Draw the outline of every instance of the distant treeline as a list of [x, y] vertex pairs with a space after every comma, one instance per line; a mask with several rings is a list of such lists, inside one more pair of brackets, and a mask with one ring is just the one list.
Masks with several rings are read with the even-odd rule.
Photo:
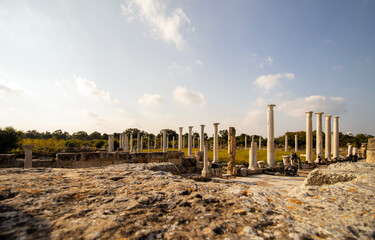
[[[22, 153], [21, 144], [34, 144], [35, 148], [33, 152], [39, 156], [52, 156], [58, 152], [62, 151], [66, 147], [86, 147], [96, 149], [107, 147], [108, 134], [95, 131], [89, 134], [84, 131], [79, 131], [72, 134], [59, 129], [53, 132], [39, 132], [35, 130], [29, 130], [25, 132], [16, 130], [12, 127], [5, 127], [4, 129], [0, 128], [0, 153], [14, 153], [18, 155]], [[147, 136], [150, 136], [150, 145], [155, 147], [155, 136], [156, 138], [156, 146], [160, 147], [162, 131], [155, 135], [135, 128], [128, 128], [123, 132], [133, 136], [134, 143], [139, 132], [143, 138], [143, 144], [146, 149], [147, 143]], [[340, 147], [346, 147], [348, 143], [360, 147], [362, 143], [367, 143], [368, 139], [374, 136], [363, 134], [359, 134], [351, 136], [340, 133], [339, 136]], [[306, 134], [303, 130], [298, 132], [287, 132], [288, 138], [288, 144], [291, 148], [294, 147], [295, 135], [298, 137], [298, 145], [300, 149], [305, 147]], [[236, 137], [238, 147], [245, 147], [245, 138], [247, 135], [247, 146], [250, 148], [251, 136], [243, 133]], [[219, 130], [219, 146], [226, 147], [228, 139], [228, 130]], [[177, 147], [178, 133], [171, 129], [167, 129], [167, 135], [169, 139], [169, 144], [171, 147], [173, 136], [175, 139], [175, 147]], [[285, 135], [275, 138], [275, 147], [283, 147], [285, 144]], [[205, 134], [205, 141], [212, 146], [213, 144], [213, 137]], [[114, 133], [115, 139], [115, 150], [119, 145], [119, 133]], [[262, 137], [262, 147], [266, 147], [267, 139]], [[198, 140], [200, 136], [198, 132], [193, 132], [193, 137]], [[186, 145], [187, 145], [188, 132], [184, 134]], [[259, 135], [254, 136], [256, 142], [259, 143]], [[315, 141], [316, 131], [313, 132], [315, 147]], [[325, 136], [323, 132], [323, 145], [325, 141]]]

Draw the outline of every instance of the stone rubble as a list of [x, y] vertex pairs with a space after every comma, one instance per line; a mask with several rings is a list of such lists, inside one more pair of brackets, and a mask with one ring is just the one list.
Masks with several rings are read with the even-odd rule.
[[310, 182], [320, 182], [313, 179], [315, 175], [310, 175], [303, 185], [292, 189], [287, 193], [268, 188], [255, 187], [240, 183], [195, 181], [165, 171], [170, 171], [176, 173], [172, 163], [128, 164], [94, 168], [70, 169], [56, 169], [44, 168], [22, 169], [9, 168], [0, 170], [0, 239], [193, 239], [373, 239], [375, 235], [375, 200], [374, 196], [375, 182], [375, 164], [359, 162], [357, 163], [338, 163], [329, 166], [327, 170], [315, 170], [322, 172], [314, 178], [334, 178], [334, 173], [350, 173], [353, 178], [347, 181], [326, 185], [316, 185], [311, 186]]

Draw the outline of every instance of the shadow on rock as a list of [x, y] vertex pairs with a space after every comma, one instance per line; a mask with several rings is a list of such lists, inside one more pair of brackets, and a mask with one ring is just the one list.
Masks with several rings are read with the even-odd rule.
[[50, 222], [46, 220], [30, 214], [23, 211], [18, 210], [8, 205], [0, 204], [0, 239], [50, 239], [51, 230], [51, 226]]

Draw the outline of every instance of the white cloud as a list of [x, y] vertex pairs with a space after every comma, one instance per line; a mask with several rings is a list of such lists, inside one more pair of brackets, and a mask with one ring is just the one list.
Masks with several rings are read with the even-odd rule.
[[202, 106], [207, 103], [202, 93], [190, 91], [186, 88], [184, 87], [179, 86], [174, 90], [173, 94], [175, 99], [179, 102], [185, 105], [190, 106]]
[[201, 66], [203, 65], [203, 62], [201, 60], [197, 59], [196, 61], [195, 59], [195, 63]]
[[22, 94], [23, 92], [23, 91], [6, 85], [5, 83], [1, 83], [0, 81], [0, 92], [3, 92], [9, 94], [18, 96]]
[[269, 66], [271, 66], [273, 62], [273, 58], [270, 56], [269, 56], [266, 61]]
[[[157, 39], [161, 39], [166, 42], [175, 44], [176, 48], [180, 50], [185, 47], [186, 43], [180, 31], [183, 24], [190, 25], [191, 21], [190, 20], [181, 8], [177, 8], [172, 12], [170, 16], [166, 16], [166, 5], [158, 0], [128, 0], [126, 4], [121, 4], [122, 13], [127, 17], [128, 22], [134, 21], [136, 19], [149, 25], [151, 29], [151, 33], [153, 37]], [[194, 32], [195, 28], [188, 28], [188, 32]]]
[[167, 69], [170, 76], [176, 75], [183, 76], [188, 73], [191, 73], [192, 71], [191, 67], [187, 66], [180, 65], [174, 62], [167, 68]]
[[119, 101], [111, 96], [109, 92], [99, 89], [96, 84], [92, 81], [80, 77], [76, 77], [75, 82], [76, 85], [79, 92], [84, 95], [89, 96], [93, 96], [105, 101], [111, 104], [119, 104]]
[[140, 98], [138, 99], [138, 103], [144, 105], [150, 105], [154, 106], [161, 105], [164, 103], [163, 98], [158, 94], [150, 94], [144, 93], [144, 95]]
[[281, 85], [280, 79], [283, 78], [290, 79], [294, 79], [295, 77], [293, 73], [287, 73], [283, 74], [277, 74], [271, 75], [273, 74], [266, 75], [262, 75], [257, 78], [254, 82], [254, 84], [258, 86], [259, 88], [263, 88], [265, 92], [267, 92], [273, 88], [277, 87], [277, 86]]
[[332, 67], [332, 70], [337, 71], [343, 71], [344, 67], [341, 65], [336, 65]]
[[326, 114], [340, 114], [346, 111], [345, 106], [345, 99], [341, 97], [327, 97], [318, 95], [315, 95], [304, 98], [300, 98], [289, 101], [286, 101], [281, 104], [279, 108], [280, 110], [285, 112], [289, 115], [295, 117], [300, 117], [305, 116], [305, 112], [309, 111], [318, 112], [323, 112]]
[[[25, 92], [16, 82], [14, 77], [10, 75], [6, 72], [2, 70], [0, 70], [0, 92], [11, 95], [19, 96], [25, 93]], [[30, 92], [29, 95], [31, 95]]]

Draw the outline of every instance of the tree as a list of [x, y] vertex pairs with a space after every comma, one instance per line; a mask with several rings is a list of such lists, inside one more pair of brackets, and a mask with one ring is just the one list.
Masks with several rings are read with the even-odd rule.
[[12, 127], [6, 127], [4, 130], [0, 128], [0, 153], [6, 153], [10, 151], [15, 148], [19, 147], [20, 137], [22, 133], [18, 131], [17, 131]]
[[102, 139], [102, 134], [96, 131], [92, 132], [89, 136], [90, 141], [91, 140], [98, 139]]
[[88, 134], [84, 131], [79, 131], [77, 132], [72, 134], [73, 139], [84, 140], [88, 140]]
[[52, 134], [52, 137], [54, 137], [59, 140], [61, 139], [65, 140], [69, 139], [70, 136], [68, 132], [65, 131], [64, 133], [61, 129], [57, 129], [59, 130], [55, 130]]

